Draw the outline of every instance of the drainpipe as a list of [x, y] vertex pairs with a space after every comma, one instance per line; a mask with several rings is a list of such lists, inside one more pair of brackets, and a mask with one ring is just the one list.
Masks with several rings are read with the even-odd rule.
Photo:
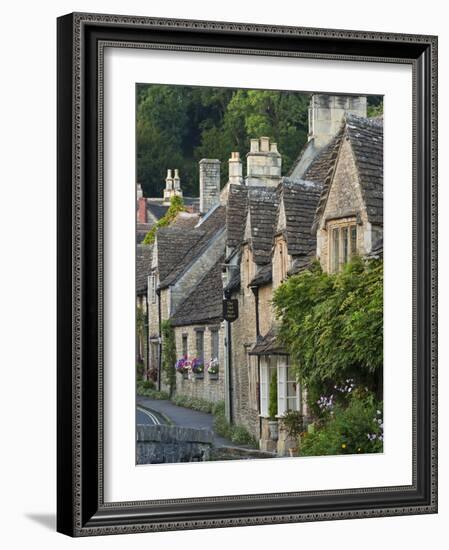
[[259, 316], [259, 288], [257, 287], [251, 287], [251, 289], [254, 295], [255, 299], [255, 311], [256, 331], [256, 342], [260, 335]]
[[149, 304], [148, 299], [146, 294], [145, 297], [145, 319], [144, 336], [145, 340], [144, 345], [144, 350], [146, 367], [145, 372], [146, 370], [146, 378], [148, 381], [149, 373]]
[[161, 325], [162, 321], [161, 316], [161, 304], [160, 289], [157, 289], [156, 292], [158, 299], [158, 331], [159, 335], [158, 342], [158, 347], [159, 351], [158, 356], [158, 370], [157, 383], [158, 391], [161, 391], [161, 382], [162, 360], [162, 340]]
[[[256, 343], [260, 336], [259, 306], [259, 287], [250, 287], [253, 293], [255, 298], [255, 311], [256, 333]], [[258, 382], [257, 387], [257, 399], [258, 411], [260, 414], [260, 382]], [[260, 380], [260, 357], [258, 354], [257, 358], [258, 380]], [[262, 432], [262, 420], [259, 414], [259, 440]]]
[[[230, 321], [225, 321], [226, 325], [226, 353], [225, 386], [225, 415], [229, 423], [232, 423], [234, 415], [233, 414], [233, 388], [232, 365], [232, 348], [231, 325]], [[224, 291], [223, 299], [231, 299], [231, 291]]]

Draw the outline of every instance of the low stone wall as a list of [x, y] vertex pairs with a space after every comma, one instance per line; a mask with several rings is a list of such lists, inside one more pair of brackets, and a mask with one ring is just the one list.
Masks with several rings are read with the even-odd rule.
[[147, 464], [189, 462], [205, 461], [210, 459], [210, 454], [213, 443], [213, 432], [206, 429], [187, 428], [183, 427], [159, 425], [151, 426], [137, 425], [137, 464]]

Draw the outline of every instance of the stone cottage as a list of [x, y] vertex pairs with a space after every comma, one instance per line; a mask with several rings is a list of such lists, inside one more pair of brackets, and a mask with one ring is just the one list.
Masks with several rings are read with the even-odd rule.
[[[271, 305], [273, 293], [287, 278], [305, 269], [317, 258], [325, 271], [335, 272], [355, 255], [369, 256], [382, 254], [383, 150], [383, 119], [367, 119], [366, 114], [366, 97], [313, 94], [309, 112], [309, 139], [287, 177], [282, 177], [282, 158], [275, 144], [267, 136], [252, 140], [246, 159], [246, 174], [239, 153], [232, 153], [229, 162], [229, 180], [220, 192], [220, 162], [215, 159], [203, 159], [199, 164], [199, 186], [198, 213], [181, 216], [168, 227], [158, 230], [149, 261], [146, 250], [148, 331], [148, 364], [160, 387], [165, 388], [161, 373], [161, 354], [164, 344], [161, 337], [161, 323], [169, 318], [174, 329], [177, 357], [199, 358], [206, 364], [212, 359], [219, 361], [218, 376], [209, 376], [208, 371], [195, 375], [177, 374], [176, 390], [178, 394], [225, 402], [227, 417], [232, 422], [243, 426], [260, 441], [260, 449], [287, 455], [289, 442], [282, 427], [282, 418], [287, 411], [298, 411], [307, 417], [306, 390], [296, 382], [287, 352], [277, 342], [277, 328]], [[270, 434], [268, 420], [269, 385], [275, 372], [277, 379], [277, 417], [280, 429], [277, 439]], [[237, 300], [239, 317], [231, 323], [223, 319], [222, 298]], [[179, 191], [173, 182], [171, 192]]]

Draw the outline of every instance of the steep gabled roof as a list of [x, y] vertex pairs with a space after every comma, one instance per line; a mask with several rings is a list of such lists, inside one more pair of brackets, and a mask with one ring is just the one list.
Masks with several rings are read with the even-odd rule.
[[347, 134], [351, 144], [359, 176], [362, 192], [366, 207], [369, 221], [374, 224], [383, 225], [383, 118], [365, 118], [352, 115], [346, 115], [346, 122]]
[[247, 209], [247, 201], [248, 187], [241, 185], [236, 185], [234, 184], [229, 186], [229, 190], [226, 215], [227, 240], [226, 241], [227, 246], [232, 248], [237, 246], [242, 242]]
[[223, 255], [210, 270], [204, 276], [192, 290], [191, 292], [177, 308], [176, 313], [170, 318], [172, 326], [179, 326], [197, 324], [215, 324], [220, 323], [223, 319], [222, 315], [223, 311], [222, 300], [223, 294], [221, 273], [224, 260]]
[[248, 202], [247, 211], [250, 218], [251, 241], [250, 245], [252, 250], [254, 262], [260, 265], [271, 263], [271, 253], [276, 220], [277, 211], [279, 204], [279, 196], [276, 188], [272, 187], [255, 187], [248, 187]]
[[316, 247], [316, 237], [310, 233], [323, 186], [319, 183], [297, 179], [283, 178], [279, 188], [280, 199], [285, 217], [285, 226], [283, 230], [287, 243], [288, 253], [293, 256], [306, 255]]
[[177, 260], [172, 263], [171, 268], [164, 277], [160, 277], [160, 288], [164, 288], [172, 284], [206, 251], [214, 237], [224, 231], [226, 219], [226, 210], [224, 206], [219, 206], [207, 216], [201, 224], [191, 229], [178, 228], [173, 227], [181, 230], [184, 235], [189, 238], [190, 246], [178, 249]]
[[156, 235], [157, 257], [159, 276], [160, 281], [166, 278], [171, 271], [175, 268], [179, 261], [188, 251], [198, 239], [198, 235], [193, 230], [187, 230], [181, 227], [169, 227], [159, 228]]
[[351, 114], [346, 114], [340, 130], [331, 142], [315, 159], [311, 164], [304, 175], [305, 180], [320, 181], [323, 185], [314, 223], [315, 229], [324, 212], [334, 173], [342, 140], [346, 138], [350, 142], [358, 174], [362, 194], [367, 211], [369, 221], [376, 225], [382, 225], [383, 221], [383, 118], [369, 118], [361, 117]]
[[144, 245], [138, 244], [136, 251], [136, 294], [142, 294], [146, 292], [147, 286], [147, 279], [150, 272], [151, 268], [153, 249], [153, 245]]

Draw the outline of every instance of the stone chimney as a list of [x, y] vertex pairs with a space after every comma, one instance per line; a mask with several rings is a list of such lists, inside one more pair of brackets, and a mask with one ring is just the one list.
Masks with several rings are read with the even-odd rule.
[[367, 100], [366, 96], [349, 96], [339, 95], [313, 94], [311, 100], [309, 110], [309, 140], [313, 139], [315, 148], [320, 149], [326, 146], [336, 134], [339, 129], [345, 113], [351, 113], [363, 117], [367, 117]]
[[246, 184], [250, 186], [277, 186], [281, 177], [282, 159], [277, 149], [277, 144], [273, 142], [267, 137], [262, 137], [259, 139], [251, 139], [250, 144], [250, 151], [247, 155], [247, 169]]
[[199, 161], [200, 205], [200, 212], [204, 214], [205, 213], [215, 206], [220, 203], [220, 161], [217, 159], [203, 159]]
[[142, 224], [148, 223], [147, 222], [147, 202], [145, 197], [142, 196], [138, 198], [138, 206], [137, 219], [137, 223]]
[[170, 206], [170, 201], [173, 196], [178, 196], [182, 197], [182, 190], [181, 190], [179, 173], [178, 169], [174, 169], [174, 177], [172, 174], [172, 169], [167, 169], [167, 175], [165, 180], [166, 186], [164, 190], [163, 197], [163, 205]]
[[228, 162], [229, 164], [229, 184], [243, 184], [242, 167], [242, 163], [240, 159], [240, 155], [239, 152], [232, 152], [231, 157]]

